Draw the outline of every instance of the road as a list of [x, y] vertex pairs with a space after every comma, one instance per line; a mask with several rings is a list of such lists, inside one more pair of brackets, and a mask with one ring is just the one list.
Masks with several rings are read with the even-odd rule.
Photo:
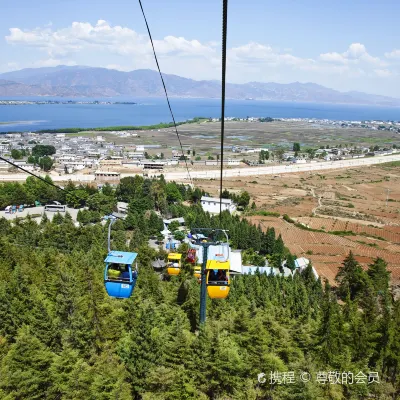
[[[223, 176], [227, 178], [237, 177], [267, 175], [271, 175], [287, 173], [293, 173], [313, 171], [320, 171], [334, 169], [338, 169], [354, 167], [360, 167], [395, 161], [400, 161], [400, 154], [385, 156], [378, 156], [367, 158], [359, 158], [347, 160], [333, 161], [316, 162], [301, 164], [280, 165], [270, 166], [224, 169]], [[94, 175], [73, 174], [75, 175], [51, 176], [54, 182], [65, 181], [70, 179], [76, 182], [89, 182], [94, 181]], [[204, 171], [190, 171], [190, 175], [192, 179], [219, 179], [220, 173], [219, 169]], [[173, 181], [189, 181], [187, 170], [182, 172], [166, 172], [163, 174], [166, 180]], [[24, 174], [0, 174], [0, 181], [23, 181], [30, 175]], [[161, 173], [148, 171], [150, 177], [155, 177], [161, 175]], [[129, 173], [122, 173], [121, 178], [133, 175]]]
[[[280, 165], [242, 168], [228, 169], [224, 169], [223, 176], [228, 178], [233, 177], [255, 176], [264, 175], [271, 175], [287, 173], [294, 173], [312, 171], [317, 171], [355, 167], [359, 167], [395, 161], [400, 161], [400, 154], [385, 156], [379, 156], [367, 158], [359, 158], [348, 160], [332, 161], [316, 162], [301, 164]], [[220, 175], [220, 170], [216, 169], [215, 170], [201, 171], [190, 171], [190, 175], [192, 179], [219, 179]], [[171, 181], [188, 180], [188, 172], [166, 172], [164, 175], [165, 179]], [[130, 174], [121, 174], [121, 177], [128, 176]]]
[[[17, 212], [13, 214], [5, 213], [4, 211], [0, 211], [0, 217], [4, 217], [8, 220], [12, 220], [17, 218], [25, 218], [30, 215], [39, 223], [41, 219], [44, 212], [51, 221], [56, 212], [45, 211], [43, 206], [38, 207], [34, 207], [26, 208], [21, 212]], [[72, 218], [75, 223], [77, 219], [77, 215], [79, 210], [67, 207], [66, 206], [66, 211], [68, 211]], [[60, 214], [64, 216], [66, 214], [62, 212]]]

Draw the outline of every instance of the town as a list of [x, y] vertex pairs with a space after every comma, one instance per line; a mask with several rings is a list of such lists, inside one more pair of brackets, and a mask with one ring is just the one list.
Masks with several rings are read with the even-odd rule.
[[[180, 134], [184, 140], [182, 148], [178, 147], [171, 128], [144, 130], [131, 130], [83, 131], [75, 134], [63, 133], [39, 133], [35, 132], [5, 133], [0, 135], [0, 155], [10, 161], [30, 172], [43, 170], [51, 175], [60, 177], [65, 176], [65, 180], [74, 180], [74, 174], [94, 176], [95, 180], [118, 181], [121, 174], [147, 174], [147, 170], [164, 171], [182, 171], [188, 166], [194, 171], [206, 171], [215, 169], [220, 165], [219, 154], [213, 143], [217, 143], [214, 131], [219, 122], [205, 119], [202, 123], [182, 125]], [[304, 133], [294, 134], [293, 138], [294, 142], [273, 143], [265, 144], [265, 136], [260, 133], [259, 136], [239, 135], [235, 130], [235, 135], [228, 135], [225, 149], [224, 166], [228, 169], [235, 167], [241, 169], [264, 166], [300, 165], [313, 167], [318, 163], [395, 155], [400, 152], [400, 136], [390, 140], [384, 137], [364, 140], [361, 133], [342, 142], [334, 143], [325, 135], [325, 142], [321, 142], [315, 134], [311, 142], [304, 143]], [[400, 129], [400, 122], [364, 121], [338, 121], [293, 119], [251, 118], [240, 120], [228, 117], [228, 127], [234, 127], [249, 123], [262, 129], [273, 127], [272, 121], [278, 126], [293, 127], [308, 125], [315, 131], [317, 125], [346, 131], [350, 127], [357, 131], [384, 130], [390, 135], [397, 134], [393, 130]], [[19, 172], [13, 166], [4, 161], [0, 161], [0, 172], [5, 180], [7, 174]]]

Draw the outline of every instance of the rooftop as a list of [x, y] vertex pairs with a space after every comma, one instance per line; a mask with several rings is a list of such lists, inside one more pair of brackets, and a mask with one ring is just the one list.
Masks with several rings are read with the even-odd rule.
[[[215, 202], [219, 203], [220, 202], [220, 198], [211, 197], [203, 196], [202, 195], [201, 201]], [[232, 200], [231, 199], [227, 199], [223, 198], [221, 199], [222, 203], [231, 204], [232, 202]]]
[[106, 256], [105, 262], [107, 263], [128, 264], [132, 264], [135, 260], [137, 256], [137, 253], [132, 252], [112, 251]]

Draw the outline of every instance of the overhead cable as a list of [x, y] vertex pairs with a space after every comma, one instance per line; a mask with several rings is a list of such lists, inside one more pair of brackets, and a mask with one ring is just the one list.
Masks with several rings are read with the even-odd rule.
[[169, 109], [173, 122], [175, 130], [184, 159], [186, 168], [190, 182], [193, 186], [193, 182], [189, 170], [187, 162], [187, 157], [185, 156], [181, 140], [178, 132], [177, 125], [175, 119], [170, 102], [167, 90], [161, 70], [159, 64], [154, 45], [151, 33], [143, 7], [141, 0], [138, 0], [144, 19], [148, 33], [149, 37], [151, 43], [154, 56], [158, 70], [161, 79], [165, 94]]

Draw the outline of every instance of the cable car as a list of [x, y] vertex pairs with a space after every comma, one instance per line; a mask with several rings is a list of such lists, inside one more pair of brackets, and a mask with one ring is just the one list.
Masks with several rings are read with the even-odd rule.
[[104, 281], [105, 287], [107, 292], [110, 297], [119, 298], [128, 298], [132, 295], [136, 282], [138, 274], [136, 269], [132, 269], [132, 266], [138, 254], [136, 253], [117, 251], [110, 251], [105, 260]]
[[169, 253], [167, 257], [167, 271], [169, 275], [178, 275], [180, 272], [181, 266], [181, 262], [182, 254], [178, 253]]
[[229, 273], [230, 267], [230, 261], [208, 260], [207, 263], [207, 270], [206, 281], [207, 291], [210, 298], [215, 299], [224, 299], [228, 296], [230, 289], [230, 277]]
[[200, 283], [201, 279], [201, 267], [202, 266], [198, 265], [196, 267], [195, 265], [194, 271], [194, 275], [199, 281]]

